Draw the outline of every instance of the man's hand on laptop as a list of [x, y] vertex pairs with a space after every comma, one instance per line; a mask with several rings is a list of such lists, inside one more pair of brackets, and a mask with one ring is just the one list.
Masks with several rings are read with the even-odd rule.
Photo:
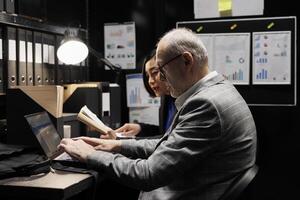
[[100, 150], [110, 152], [120, 152], [121, 146], [121, 141], [119, 140], [115, 140], [101, 139], [89, 137], [78, 137], [76, 138], [70, 138], [72, 139], [66, 138], [62, 139], [62, 140], [58, 148], [62, 149], [73, 157], [80, 160], [81, 161], [85, 162], [87, 159], [88, 155], [92, 153], [96, 150]]
[[58, 147], [66, 152], [71, 156], [83, 162], [85, 162], [87, 159], [88, 155], [89, 155], [95, 151], [95, 148], [91, 145], [87, 143], [80, 139], [73, 140], [73, 139], [66, 138], [64, 139], [63, 139]]
[[100, 150], [110, 152], [120, 152], [121, 145], [121, 141], [120, 140], [116, 140], [112, 139], [113, 140], [106, 139], [102, 139], [90, 137], [80, 137], [76, 138], [72, 138], [76, 140], [79, 139], [81, 139], [82, 140], [88, 144], [94, 147], [95, 150]]

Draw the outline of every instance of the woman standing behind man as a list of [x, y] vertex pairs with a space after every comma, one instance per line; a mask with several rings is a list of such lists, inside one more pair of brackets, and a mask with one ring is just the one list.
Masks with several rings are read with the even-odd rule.
[[122, 135], [127, 136], [134, 136], [143, 137], [156, 136], [164, 134], [170, 126], [174, 116], [176, 112], [176, 108], [174, 103], [175, 99], [171, 97], [169, 91], [169, 87], [166, 81], [162, 81], [160, 75], [158, 67], [156, 64], [155, 55], [156, 49], [154, 49], [145, 59], [142, 70], [143, 77], [143, 81], [145, 88], [151, 97], [161, 97], [161, 106], [159, 112], [159, 126], [149, 124], [141, 123], [126, 123], [121, 127], [115, 130], [115, 132], [122, 132]]

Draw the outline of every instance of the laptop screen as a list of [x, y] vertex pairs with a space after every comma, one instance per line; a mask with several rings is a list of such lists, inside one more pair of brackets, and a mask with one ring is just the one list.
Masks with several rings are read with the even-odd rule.
[[31, 128], [33, 132], [40, 144], [47, 157], [52, 158], [58, 153], [58, 151], [57, 147], [60, 143], [61, 139], [49, 116], [47, 112], [38, 112], [40, 113], [29, 114], [31, 115], [26, 115], [25, 117]]

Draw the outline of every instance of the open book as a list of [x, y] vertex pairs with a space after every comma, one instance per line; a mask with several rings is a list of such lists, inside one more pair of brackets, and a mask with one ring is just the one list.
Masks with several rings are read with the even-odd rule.
[[83, 106], [77, 116], [78, 120], [82, 122], [87, 125], [92, 127], [101, 133], [106, 134], [108, 133], [108, 131], [112, 130], [112, 129], [104, 124], [92, 111], [88, 109], [87, 105]]
[[[107, 126], [90, 110], [89, 110], [87, 106], [86, 105], [82, 107], [77, 116], [78, 120], [91, 127], [92, 127], [98, 131], [103, 134], [108, 134], [108, 131], [112, 130], [111, 128]], [[114, 133], [117, 138], [130, 139], [135, 138], [135, 136], [127, 136], [122, 134], [124, 133], [120, 132], [116, 132], [118, 133]]]

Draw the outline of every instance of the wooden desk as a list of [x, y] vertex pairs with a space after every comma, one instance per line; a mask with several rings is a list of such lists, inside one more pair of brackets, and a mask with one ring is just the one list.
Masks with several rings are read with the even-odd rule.
[[6, 179], [0, 180], [0, 195], [1, 199], [48, 199], [50, 200], [67, 199], [76, 195], [86, 192], [87, 195], [86, 198], [90, 198], [92, 194], [92, 187], [94, 183], [93, 176], [89, 174], [81, 174], [56, 170], [45, 174], [34, 175], [29, 177], [17, 177]]

